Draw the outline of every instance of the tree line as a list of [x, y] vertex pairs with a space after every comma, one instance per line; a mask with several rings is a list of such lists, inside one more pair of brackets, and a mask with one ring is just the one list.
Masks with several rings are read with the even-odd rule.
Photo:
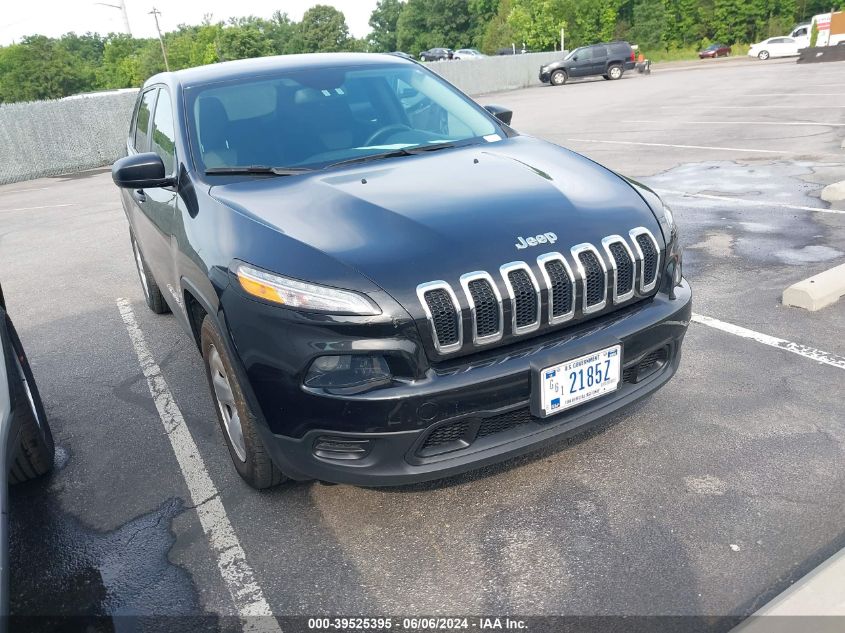
[[[703, 46], [711, 42], [746, 43], [787, 32], [797, 23], [831, 9], [832, 0], [379, 0], [371, 15], [369, 36], [362, 39], [351, 37], [344, 14], [331, 6], [317, 5], [309, 9], [298, 23], [279, 10], [269, 19], [246, 17], [215, 23], [208, 15], [199, 26], [183, 25], [163, 36], [170, 70], [235, 59], [293, 53], [348, 51], [404, 51], [414, 55], [431, 47], [476, 47], [489, 54], [514, 45], [539, 51], [559, 48], [562, 28], [567, 49], [598, 41], [625, 39], [638, 44], [644, 51]], [[34, 34], [0, 49], [0, 103], [55, 98], [82, 92], [140, 86], [147, 77], [166, 69], [158, 39], [134, 38], [124, 34], [69, 33], [56, 39]]]

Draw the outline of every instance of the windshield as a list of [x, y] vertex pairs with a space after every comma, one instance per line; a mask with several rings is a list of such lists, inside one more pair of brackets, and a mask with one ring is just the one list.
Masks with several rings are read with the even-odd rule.
[[431, 73], [414, 65], [393, 65], [284, 72], [278, 75], [195, 87], [186, 90], [186, 101], [192, 145], [202, 170], [251, 166], [320, 168], [334, 163], [399, 150], [448, 143], [483, 142], [500, 139], [500, 130], [481, 108]]

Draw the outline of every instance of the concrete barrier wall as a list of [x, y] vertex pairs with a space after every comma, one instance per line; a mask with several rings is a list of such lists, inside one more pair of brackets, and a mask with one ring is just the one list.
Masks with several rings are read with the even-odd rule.
[[428, 67], [468, 94], [479, 95], [505, 90], [517, 89], [538, 84], [539, 69], [543, 65], [562, 58], [565, 54], [560, 52], [547, 52], [516, 55], [499, 56], [470, 60], [443, 61], [427, 63]]
[[[137, 92], [126, 91], [58, 100], [0, 105], [0, 184], [41, 177], [69, 173], [109, 165], [123, 154], [128, 127]], [[470, 95], [479, 95], [538, 84], [539, 66], [562, 57], [562, 53], [533, 53], [527, 54], [429, 63], [427, 66]]]
[[63, 174], [108, 165], [125, 153], [125, 144], [132, 111], [137, 93], [132, 91], [100, 96], [36, 102], [7, 104], [0, 105], [0, 184], [46, 176]]

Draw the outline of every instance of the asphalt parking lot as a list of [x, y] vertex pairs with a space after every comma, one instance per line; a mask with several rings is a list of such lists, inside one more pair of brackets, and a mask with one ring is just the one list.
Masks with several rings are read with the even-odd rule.
[[[0, 276], [12, 316], [28, 351], [56, 437], [58, 468], [49, 479], [14, 489], [11, 501], [12, 614], [210, 616], [211, 628], [238, 629], [237, 616], [270, 610], [279, 615], [520, 614], [702, 616], [683, 629], [725, 631], [845, 544], [845, 301], [813, 314], [779, 304], [784, 287], [845, 261], [845, 207], [832, 208], [817, 197], [823, 185], [845, 178], [845, 85], [841, 63], [796, 65], [793, 60], [762, 62], [740, 60], [611, 81], [590, 80], [490, 95], [479, 100], [513, 107], [515, 128], [573, 149], [656, 188], [672, 206], [682, 231], [686, 275], [693, 287], [699, 322], [691, 323], [678, 376], [651, 398], [582, 435], [536, 454], [449, 480], [393, 490], [302, 483], [258, 493], [248, 488], [233, 469], [215, 418], [198, 351], [171, 316], [156, 316], [146, 309], [133, 265], [126, 220], [107, 170], [0, 186]], [[201, 468], [214, 491], [197, 507], [174, 448], [138, 361], [139, 332], [194, 443], [179, 445]]]

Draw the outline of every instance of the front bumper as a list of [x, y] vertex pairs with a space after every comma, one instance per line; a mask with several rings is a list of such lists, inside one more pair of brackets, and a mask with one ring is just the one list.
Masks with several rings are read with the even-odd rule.
[[[322, 425], [311, 424], [301, 433], [281, 434], [259, 424], [265, 446], [278, 467], [292, 479], [311, 479], [370, 486], [399, 485], [440, 478], [471, 470], [528, 452], [572, 434], [651, 393], [669, 381], [680, 363], [682, 342], [691, 316], [691, 289], [685, 281], [674, 290], [674, 299], [661, 292], [648, 300], [588, 322], [494, 351], [483, 358], [467, 357], [433, 368], [423, 381], [346, 398], [331, 397], [339, 415]], [[532, 371], [619, 343], [623, 346], [623, 369], [628, 377], [615, 392], [543, 420], [530, 415]], [[320, 450], [326, 441], [357, 447], [357, 454]], [[298, 403], [304, 415], [313, 415], [308, 408], [330, 398], [312, 395]], [[648, 372], [631, 373], [658, 355], [661, 359]], [[428, 446], [438, 428], [448, 441]]]
[[539, 80], [543, 83], [548, 83], [550, 82], [550, 78], [551, 72], [543, 69], [542, 68], [539, 74]]

